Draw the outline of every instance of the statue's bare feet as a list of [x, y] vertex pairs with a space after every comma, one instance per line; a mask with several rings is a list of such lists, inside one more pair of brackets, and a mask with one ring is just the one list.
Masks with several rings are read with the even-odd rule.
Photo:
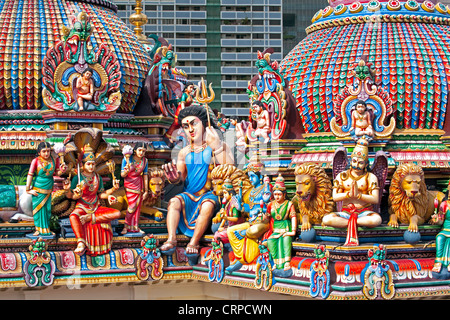
[[128, 232], [127, 228], [123, 228], [123, 230], [121, 232], [122, 235], [126, 234]]
[[440, 263], [435, 263], [432, 269], [433, 272], [439, 273], [441, 270], [442, 264]]
[[189, 243], [186, 247], [186, 253], [189, 254], [198, 254], [199, 250], [199, 246], [198, 244], [196, 245]]
[[77, 247], [74, 252], [78, 255], [83, 255], [86, 250], [86, 246], [83, 242], [79, 242], [77, 246]]
[[167, 251], [172, 249], [176, 247], [177, 243], [177, 241], [175, 240], [167, 240], [160, 248], [161, 251]]

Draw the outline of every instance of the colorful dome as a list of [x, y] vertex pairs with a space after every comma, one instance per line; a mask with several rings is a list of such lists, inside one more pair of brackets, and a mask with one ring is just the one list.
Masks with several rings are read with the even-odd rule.
[[312, 19], [313, 23], [307, 29], [307, 37], [298, 44], [281, 62], [280, 69], [295, 97], [305, 130], [309, 133], [330, 131], [330, 121], [334, 117], [333, 102], [342, 89], [356, 81], [351, 75], [351, 70], [361, 58], [366, 57], [375, 69], [375, 82], [388, 92], [392, 101], [397, 129], [443, 129], [448, 101], [448, 86], [450, 74], [450, 8], [434, 1], [396, 1], [354, 1], [330, 0], [331, 5], [319, 11]]
[[42, 62], [48, 49], [56, 44], [62, 37], [63, 26], [69, 27], [68, 17], [83, 11], [92, 18], [91, 42], [94, 52], [101, 42], [106, 42], [114, 52], [120, 62], [122, 77], [120, 87], [122, 101], [118, 112], [130, 113], [135, 106], [150, 65], [150, 57], [142, 45], [131, 30], [123, 23], [117, 15], [117, 6], [105, 0], [82, 0], [78, 1], [60, 0], [0, 0], [0, 71], [0, 110], [41, 109], [43, 105], [42, 98]]

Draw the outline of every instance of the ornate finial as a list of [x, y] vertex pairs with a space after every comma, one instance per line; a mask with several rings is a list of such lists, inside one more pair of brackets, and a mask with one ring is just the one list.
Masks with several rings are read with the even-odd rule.
[[129, 18], [130, 23], [135, 26], [134, 30], [135, 34], [140, 41], [147, 41], [146, 37], [142, 33], [143, 29], [142, 26], [146, 24], [148, 20], [146, 15], [142, 13], [143, 8], [142, 5], [142, 0], [136, 0], [135, 13], [132, 14]]
[[276, 180], [275, 185], [273, 189], [275, 191], [282, 191], [282, 192], [286, 191], [285, 181], [281, 174], [279, 174]]

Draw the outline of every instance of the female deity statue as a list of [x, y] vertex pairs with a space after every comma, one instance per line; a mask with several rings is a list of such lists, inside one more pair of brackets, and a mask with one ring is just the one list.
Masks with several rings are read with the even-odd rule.
[[50, 231], [51, 203], [51, 195], [53, 190], [54, 180], [53, 176], [56, 174], [58, 176], [62, 175], [67, 170], [67, 166], [63, 163], [60, 164], [59, 158], [54, 159], [51, 155], [51, 145], [47, 142], [42, 142], [38, 145], [37, 152], [38, 156], [32, 160], [27, 177], [26, 186], [26, 192], [32, 195], [33, 218], [36, 231], [32, 236], [50, 236], [55, 234]]
[[178, 152], [177, 161], [162, 166], [167, 179], [172, 184], [184, 181], [184, 191], [170, 200], [166, 219], [168, 232], [168, 240], [161, 246], [161, 251], [166, 251], [175, 247], [177, 243], [176, 236], [177, 227], [185, 235], [191, 238], [186, 248], [186, 254], [198, 254], [199, 242], [210, 222], [213, 214], [218, 208], [219, 204], [217, 196], [213, 194], [210, 173], [214, 166], [227, 163], [234, 164], [234, 158], [229, 148], [220, 138], [216, 130], [217, 126], [204, 107], [200, 106], [191, 106], [180, 111], [179, 120], [186, 136], [190, 143]]
[[241, 203], [242, 195], [237, 195], [233, 187], [232, 183], [230, 179], [226, 179], [222, 187], [223, 194], [223, 198], [222, 202], [223, 206], [219, 214], [221, 213], [222, 221], [218, 229], [214, 235], [214, 239], [220, 239], [224, 244], [229, 242], [227, 234], [227, 228], [244, 222], [244, 218], [241, 213], [242, 211], [242, 207]]
[[267, 242], [269, 250], [274, 260], [277, 269], [290, 270], [291, 266], [290, 264], [291, 258], [292, 240], [296, 233], [297, 227], [297, 219], [295, 209], [293, 203], [286, 198], [286, 189], [284, 181], [281, 175], [279, 175], [273, 189], [273, 194], [274, 200], [269, 203], [266, 214], [270, 217], [271, 228], [269, 229]]
[[143, 201], [147, 199], [148, 195], [148, 160], [145, 158], [146, 146], [144, 142], [137, 142], [133, 149], [133, 155], [125, 154], [122, 162], [121, 173], [121, 177], [124, 178], [124, 188], [125, 188], [128, 205], [127, 212], [125, 218], [125, 225], [121, 233], [126, 235], [128, 232], [135, 233], [143, 233], [139, 228], [139, 220]]
[[437, 273], [441, 272], [442, 266], [446, 267], [450, 273], [450, 201], [448, 200], [442, 202], [439, 209], [439, 212], [431, 216], [430, 224], [442, 225], [441, 231], [437, 234], [436, 239], [436, 255], [434, 265], [432, 271]]
[[112, 244], [113, 233], [111, 225], [112, 220], [119, 219], [121, 215], [120, 211], [115, 209], [104, 207], [100, 205], [100, 199], [106, 199], [111, 205], [118, 201], [111, 194], [119, 188], [119, 181], [114, 180], [112, 188], [105, 191], [101, 176], [95, 172], [96, 166], [96, 157], [93, 149], [88, 144], [83, 148], [82, 159], [83, 165], [77, 176], [72, 179], [71, 184], [68, 180], [64, 185], [67, 198], [78, 201], [74, 210], [70, 215], [70, 223], [77, 239], [77, 247], [74, 252], [79, 255], [83, 255], [85, 252], [91, 256], [101, 255], [107, 253], [111, 250]]

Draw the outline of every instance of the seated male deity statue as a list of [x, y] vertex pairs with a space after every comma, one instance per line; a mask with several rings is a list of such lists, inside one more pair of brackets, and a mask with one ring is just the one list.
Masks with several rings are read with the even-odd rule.
[[342, 211], [328, 214], [323, 217], [323, 225], [339, 228], [348, 228], [345, 246], [358, 246], [357, 226], [370, 227], [375, 227], [381, 224], [382, 220], [380, 215], [374, 211], [374, 206], [379, 204], [380, 199], [379, 195], [380, 189], [377, 176], [367, 170], [368, 163], [368, 143], [366, 139], [362, 138], [358, 140], [350, 158], [350, 168], [338, 174], [334, 181], [332, 197], [334, 202], [342, 202]]

